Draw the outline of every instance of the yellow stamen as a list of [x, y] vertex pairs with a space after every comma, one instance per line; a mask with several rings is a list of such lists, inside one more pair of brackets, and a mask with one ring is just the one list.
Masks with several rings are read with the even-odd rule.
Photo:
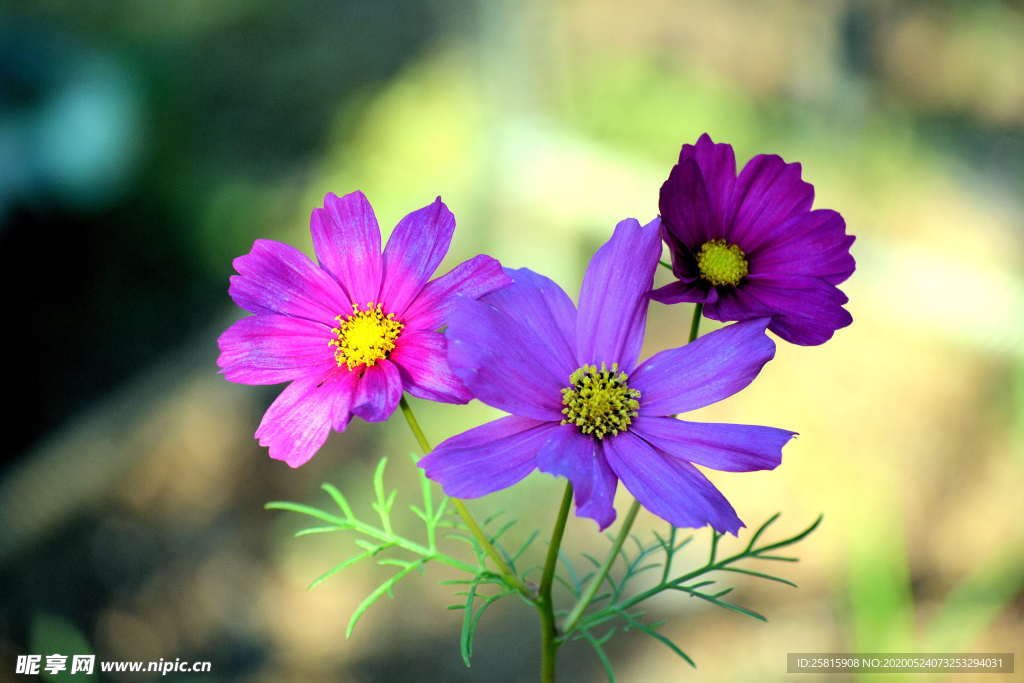
[[340, 315], [336, 317], [340, 324], [332, 330], [336, 338], [329, 341], [328, 345], [336, 348], [334, 355], [339, 367], [345, 365], [350, 371], [360, 365], [373, 366], [379, 360], [385, 359], [395, 347], [395, 343], [404, 326], [402, 322], [395, 320], [392, 313], [384, 314], [380, 303], [369, 302], [361, 312], [358, 304], [352, 304], [353, 309], [351, 315]]
[[599, 371], [595, 365], [584, 365], [572, 373], [569, 379], [571, 386], [562, 389], [564, 418], [560, 424], [575, 424], [582, 433], [602, 439], [607, 435], [615, 435], [626, 430], [638, 413], [640, 392], [629, 388], [626, 374], [618, 371], [618, 364], [614, 362], [609, 370], [603, 362]]
[[737, 245], [728, 243], [723, 239], [715, 239], [704, 243], [700, 248], [696, 256], [698, 268], [703, 279], [715, 286], [736, 285], [748, 274], [748, 262], [742, 249]]

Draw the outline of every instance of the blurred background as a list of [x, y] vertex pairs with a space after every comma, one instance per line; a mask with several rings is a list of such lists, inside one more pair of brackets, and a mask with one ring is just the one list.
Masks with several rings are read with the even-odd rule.
[[[392, 455], [391, 480], [411, 503], [416, 489], [404, 455], [416, 447], [399, 415], [383, 426], [356, 421], [299, 471], [269, 459], [251, 436], [278, 388], [229, 385], [216, 373], [216, 336], [241, 314], [225, 293], [232, 260], [262, 236], [310, 248], [307, 217], [326, 192], [366, 191], [386, 233], [402, 215], [442, 194], [460, 226], [443, 270], [478, 252], [546, 273], [574, 293], [590, 255], [622, 217], [650, 220], [657, 212], [657, 192], [680, 148], [706, 131], [735, 146], [740, 163], [762, 151], [802, 162], [820, 207], [839, 209], [856, 236], [857, 273], [844, 286], [855, 323], [820, 348], [785, 345], [751, 388], [695, 417], [788, 427], [801, 432], [776, 472], [711, 475], [750, 527], [781, 510], [773, 537], [798, 531], [824, 512], [824, 525], [794, 551], [803, 561], [781, 569], [800, 589], [736, 577], [736, 601], [770, 617], [766, 624], [673, 595], [649, 605], [670, 636], [698, 662], [696, 673], [659, 643], [633, 632], [616, 638], [609, 649], [621, 681], [784, 679], [788, 651], [1012, 651], [1024, 641], [1024, 528], [1021, 523], [1024, 452], [1024, 3], [1014, 0], [762, 2], [584, 1], [547, 2], [179, 0], [0, 3], [0, 243], [8, 397], [0, 488], [0, 681], [12, 676], [16, 653], [94, 652], [102, 659], [210, 659], [213, 671], [194, 681], [533, 681], [538, 661], [535, 614], [515, 599], [499, 603], [484, 617], [471, 670], [460, 662], [448, 571], [434, 566], [371, 609], [349, 641], [343, 637], [348, 616], [389, 570], [358, 565], [309, 592], [306, 584], [356, 550], [340, 533], [292, 539], [303, 520], [261, 507], [274, 498], [327, 506], [318, 484], [332, 481], [362, 506], [376, 459]], [[524, 484], [471, 505], [481, 518], [500, 508], [520, 517], [509, 543], [550, 525], [563, 484], [537, 472]], [[465, 408], [416, 402], [415, 408], [434, 442], [496, 415], [477, 403]], [[680, 344], [690, 323], [687, 306], [651, 308], [647, 353]], [[562, 650], [561, 671], [567, 681], [602, 681], [601, 667], [585, 643]], [[607, 545], [587, 520], [569, 528], [568, 553], [599, 552]], [[683, 561], [702, 562], [709, 538], [703, 529]], [[664, 527], [642, 512], [638, 531]]]

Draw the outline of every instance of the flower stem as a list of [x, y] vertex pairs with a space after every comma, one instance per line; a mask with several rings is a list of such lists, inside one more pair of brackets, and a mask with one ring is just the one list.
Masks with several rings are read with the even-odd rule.
[[[531, 602], [537, 598], [521, 579], [514, 572], [505, 559], [488, 539], [481, 528], [462, 501], [455, 498], [450, 498], [453, 506], [461, 517], [465, 525], [481, 547], [492, 560], [505, 580]], [[404, 395], [400, 398], [400, 406], [406, 420], [424, 455], [433, 450]]]
[[554, 606], [552, 596], [552, 588], [559, 551], [572, 501], [573, 489], [571, 482], [567, 483], [548, 549], [540, 586], [537, 607], [540, 613], [542, 650], [541, 677], [542, 683], [554, 683], [555, 677], [557, 651], [559, 644], [554, 614]]
[[[610, 550], [599, 570], [591, 580], [565, 620], [562, 629], [563, 637], [571, 634], [585, 611], [589, 606], [607, 575], [630, 531], [640, 507], [639, 501], [634, 500], [629, 509]], [[694, 309], [688, 342], [693, 342], [697, 337], [702, 316], [703, 304], [697, 303]], [[671, 542], [674, 543], [675, 529], [672, 525], [670, 534]]]
[[608, 554], [598, 573], [594, 576], [566, 619], [562, 631], [565, 635], [570, 634], [589, 605], [607, 576], [612, 564], [618, 555], [625, 540], [634, 522], [640, 507], [640, 502], [635, 499], [630, 507]]

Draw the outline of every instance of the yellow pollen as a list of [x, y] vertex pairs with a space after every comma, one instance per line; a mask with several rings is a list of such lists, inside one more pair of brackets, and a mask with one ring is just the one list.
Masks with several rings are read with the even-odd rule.
[[640, 392], [629, 388], [626, 374], [618, 371], [618, 364], [614, 362], [609, 370], [603, 362], [600, 369], [593, 365], [584, 365], [571, 374], [569, 380], [571, 385], [561, 390], [563, 398], [562, 424], [575, 424], [580, 432], [602, 439], [607, 435], [615, 435], [626, 430], [638, 413]]
[[748, 263], [742, 250], [738, 245], [728, 243], [723, 239], [715, 239], [704, 243], [700, 248], [697, 254], [697, 263], [701, 276], [708, 282], [715, 286], [736, 285], [748, 274]]
[[360, 365], [373, 366], [378, 360], [385, 359], [395, 347], [395, 343], [404, 326], [400, 321], [394, 319], [394, 314], [384, 314], [380, 303], [371, 302], [366, 304], [365, 310], [359, 310], [359, 304], [352, 304], [353, 311], [350, 315], [340, 315], [336, 317], [340, 324], [331, 330], [336, 338], [329, 341], [327, 345], [335, 347], [334, 355], [339, 367], [345, 365], [350, 371]]

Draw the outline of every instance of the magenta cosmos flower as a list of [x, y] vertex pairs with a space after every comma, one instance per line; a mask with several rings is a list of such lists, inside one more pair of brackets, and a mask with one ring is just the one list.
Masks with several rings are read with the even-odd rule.
[[732, 145], [714, 143], [706, 133], [693, 145], [683, 145], [679, 159], [659, 192], [663, 237], [671, 252], [673, 273], [679, 280], [654, 291], [651, 296], [662, 303], [693, 302], [704, 304], [704, 315], [715, 320], [730, 321], [770, 317], [769, 329], [788, 341], [802, 345], [817, 345], [829, 340], [836, 330], [852, 323], [851, 315], [842, 307], [848, 299], [836, 286], [852, 274], [856, 266], [849, 249], [855, 238], [846, 234], [844, 218], [834, 210], [812, 210], [814, 187], [802, 180], [800, 163], [787, 164], [777, 155], [757, 155], [749, 161], [738, 176]]
[[732, 506], [693, 464], [728, 471], [770, 470], [781, 462], [781, 449], [794, 433], [769, 427], [679, 421], [671, 416], [716, 402], [746, 387], [774, 354], [775, 345], [765, 334], [767, 318], [738, 324], [710, 333], [683, 347], [661, 352], [638, 365], [651, 287], [660, 252], [658, 220], [644, 227], [632, 219], [619, 223], [610, 241], [598, 250], [590, 264], [581, 289], [578, 309], [554, 282], [527, 269], [507, 270], [514, 283], [477, 300], [459, 300], [448, 317], [449, 358], [452, 369], [479, 400], [512, 414], [445, 440], [419, 463], [453, 497], [474, 498], [513, 485], [535, 469], [570, 479], [574, 487], [577, 515], [594, 519], [602, 529], [615, 519], [613, 501], [619, 480], [650, 511], [681, 528], [711, 525], [719, 531], [736, 532], [742, 525]]
[[382, 254], [380, 230], [371, 205], [360, 191], [340, 198], [330, 193], [311, 216], [312, 239], [319, 266], [294, 247], [270, 240], [256, 240], [250, 253], [233, 260], [238, 275], [231, 277], [229, 293], [239, 306], [255, 315], [240, 320], [221, 335], [219, 365], [228, 380], [245, 384], [291, 383], [269, 407], [255, 435], [271, 456], [296, 468], [311, 459], [332, 430], [343, 432], [354, 414], [372, 423], [386, 420], [395, 409], [404, 390], [419, 398], [463, 404], [472, 397], [447, 364], [445, 337], [439, 332], [456, 297], [475, 298], [510, 283], [496, 259], [478, 255], [437, 279], [427, 282], [447, 252], [455, 227], [454, 217], [439, 196], [433, 203], [406, 216], [396, 226]]

